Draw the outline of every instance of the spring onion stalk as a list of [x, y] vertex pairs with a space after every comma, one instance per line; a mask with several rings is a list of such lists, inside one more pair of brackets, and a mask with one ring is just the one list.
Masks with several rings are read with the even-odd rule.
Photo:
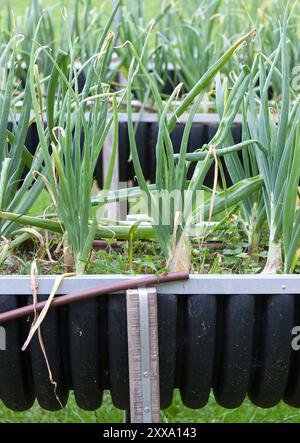
[[[53, 51], [55, 51], [55, 41], [53, 21], [50, 8], [43, 8], [42, 0], [31, 0], [30, 6], [26, 9], [26, 17], [17, 17], [16, 24], [16, 32], [24, 36], [24, 38], [20, 46], [21, 50], [20, 53], [20, 60], [18, 72], [19, 76], [25, 83], [26, 79], [26, 71], [29, 66], [32, 43], [39, 22], [41, 19], [41, 25], [38, 32], [37, 39], [42, 46], [47, 45]], [[40, 54], [39, 62], [41, 71], [42, 70], [46, 76], [50, 73], [51, 68], [51, 64], [44, 54]]]
[[[210, 83], [220, 68], [235, 50], [232, 49], [206, 73], [193, 90], [174, 113], [175, 117], [185, 111], [192, 101], [196, 99], [193, 105], [185, 128], [181, 145], [179, 158], [175, 159], [170, 134], [174, 126], [174, 116], [168, 123], [167, 116], [171, 105], [181, 85], [178, 86], [165, 104], [161, 101], [157, 87], [148, 73], [148, 79], [160, 113], [158, 138], [156, 148], [156, 159], [157, 163], [156, 176], [156, 193], [150, 192], [141, 168], [134, 133], [131, 105], [131, 89], [134, 78], [139, 67], [147, 75], [145, 67], [140, 57], [138, 57], [138, 65], [135, 67], [135, 60], [132, 61], [129, 73], [127, 96], [127, 104], [129, 135], [133, 162], [138, 183], [141, 189], [148, 196], [148, 203], [157, 215], [157, 223], [152, 224], [162, 250], [167, 259], [169, 269], [176, 271], [189, 271], [190, 265], [190, 253], [188, 243], [189, 230], [193, 219], [201, 209], [197, 205], [197, 192], [202, 188], [204, 180], [213, 161], [210, 154], [222, 147], [237, 113], [250, 80], [249, 70], [244, 68], [239, 77], [227, 100], [222, 119], [216, 134], [208, 145], [208, 152], [205, 159], [198, 161], [191, 179], [187, 184], [187, 177], [189, 166], [186, 161], [188, 141], [193, 119], [202, 98], [203, 89]], [[166, 192], [168, 196], [176, 191], [176, 197], [168, 202], [169, 219], [168, 223], [164, 223], [164, 214], [165, 208], [162, 201], [161, 194]], [[246, 196], [242, 192], [238, 194], [238, 199], [242, 199]], [[261, 186], [261, 178], [257, 177], [258, 185], [256, 189]], [[241, 42], [234, 46], [240, 46]]]
[[[246, 197], [261, 188], [263, 182], [262, 177], [258, 176], [250, 179], [246, 179], [226, 190], [226, 194], [222, 191], [216, 193], [215, 203], [212, 209], [212, 215], [214, 216], [235, 207], [240, 200], [241, 196]], [[63, 220], [52, 219], [48, 217], [39, 217], [0, 211], [0, 219], [9, 221], [21, 226], [30, 226], [40, 230], [45, 230], [59, 234], [63, 234], [65, 230]], [[104, 239], [111, 238], [119, 240], [129, 240], [132, 224], [128, 223], [114, 223], [112, 224], [110, 220], [106, 219], [102, 223], [97, 225], [95, 237]], [[134, 234], [134, 239], [152, 240], [157, 239], [156, 231], [151, 224], [144, 224], [138, 226]], [[206, 202], [203, 209], [205, 218], [207, 218], [211, 211], [211, 206], [210, 202]], [[117, 198], [112, 198], [108, 201], [117, 201]], [[89, 223], [91, 226], [92, 222], [90, 219]]]
[[[45, 163], [44, 178], [66, 235], [67, 241], [72, 251], [75, 269], [78, 274], [84, 273], [86, 265], [97, 230], [97, 223], [96, 216], [92, 211], [92, 206], [90, 197], [93, 185], [94, 170], [112, 121], [107, 118], [109, 96], [113, 97], [114, 121], [114, 140], [112, 148], [112, 160], [109, 165], [108, 176], [111, 180], [117, 144], [118, 131], [117, 118], [117, 102], [114, 94], [110, 94], [106, 86], [101, 82], [102, 64], [105, 57], [100, 57], [93, 65], [94, 78], [90, 76], [89, 81], [94, 90], [88, 105], [88, 100], [82, 100], [78, 90], [78, 79], [74, 65], [74, 55], [70, 42], [70, 53], [67, 72], [63, 72], [66, 67], [65, 57], [58, 57], [56, 61], [46, 50], [42, 48], [53, 63], [53, 68], [47, 94], [48, 118], [51, 126], [45, 129], [42, 111], [44, 107], [38, 68], [35, 62], [41, 49], [36, 47], [37, 43], [35, 39], [31, 52], [30, 71], [30, 82], [32, 101], [42, 154]], [[106, 180], [104, 191], [110, 188], [110, 180]], [[55, 99], [56, 107], [52, 105]]]
[[[290, 82], [290, 74], [287, 35], [289, 12], [288, 6], [285, 12], [284, 24], [280, 32], [281, 37], [276, 56], [271, 66], [266, 66], [265, 60], [262, 55], [258, 55], [259, 93], [256, 94], [254, 80], [250, 84], [249, 93], [245, 100], [245, 110], [249, 132], [253, 138], [258, 139], [267, 149], [267, 154], [255, 148], [257, 163], [260, 173], [264, 180], [264, 201], [269, 229], [269, 241], [267, 262], [264, 272], [269, 273], [274, 273], [283, 268], [282, 252], [284, 252], [284, 272], [291, 272], [295, 266], [299, 241], [299, 212], [296, 204], [300, 172], [299, 163], [297, 159], [299, 154], [299, 137], [300, 105], [298, 101], [293, 104], [291, 99]], [[275, 109], [269, 106], [268, 95], [268, 89], [275, 74], [276, 66], [281, 72], [282, 100]], [[255, 75], [256, 65], [252, 71], [252, 80]]]
[[186, 91], [190, 91], [196, 83], [198, 79], [202, 77], [209, 68], [211, 64], [217, 60], [221, 54], [223, 48], [222, 39], [222, 34], [217, 31], [220, 18], [217, 12], [221, 9], [221, 0], [213, 0], [209, 2], [201, 0], [190, 16], [186, 17], [183, 10], [176, 8], [172, 8], [168, 18], [169, 22], [169, 26], [161, 31], [162, 46], [167, 48], [166, 52], [174, 70], [176, 80], [182, 82]]
[[[260, 141], [255, 139], [250, 141], [251, 137], [248, 130], [244, 115], [244, 119], [242, 129], [242, 142], [235, 147], [241, 146], [242, 152], [240, 156], [237, 149], [233, 149], [231, 145], [234, 143], [232, 133], [229, 133], [224, 144], [224, 149], [219, 150], [219, 154], [223, 151], [227, 152], [231, 150], [224, 158], [226, 167], [230, 177], [233, 183], [237, 183], [241, 180], [247, 179], [259, 173], [255, 153], [255, 147], [268, 156], [268, 151]], [[251, 254], [255, 252], [258, 247], [261, 228], [265, 221], [265, 209], [262, 191], [260, 190], [241, 202], [241, 215], [243, 222], [249, 241], [249, 245], [248, 249]], [[228, 80], [227, 78], [222, 82], [220, 76], [217, 76], [216, 87], [216, 107], [220, 117], [222, 117], [224, 110], [224, 105], [227, 99], [229, 92]]]
[[[25, 93], [23, 104], [18, 120], [10, 117], [16, 114], [15, 108], [12, 104], [13, 100], [14, 86], [14, 80], [17, 48], [20, 43], [19, 37], [13, 37], [11, 41], [7, 44], [0, 58], [0, 88], [1, 92], [0, 109], [0, 143], [1, 147], [0, 154], [0, 209], [3, 211], [14, 211], [22, 213], [29, 211], [43, 188], [43, 184], [39, 180], [35, 181], [34, 176], [34, 171], [38, 170], [41, 166], [42, 160], [41, 153], [38, 151], [35, 156], [31, 155], [25, 146], [25, 141], [30, 124], [31, 98], [29, 83], [25, 89]], [[16, 224], [9, 222], [0, 222], [0, 235], [4, 237], [9, 237], [16, 230]]]
[[[132, 5], [128, 7], [122, 6], [120, 10], [120, 21], [118, 25], [118, 38], [120, 43], [132, 42], [136, 50], [139, 54], [143, 51], [143, 57], [144, 63], [151, 72], [152, 75], [161, 93], [167, 80], [168, 59], [159, 42], [158, 36], [160, 33], [160, 25], [168, 15], [173, 6], [168, 2], [152, 21], [148, 23], [144, 8], [137, 5]], [[150, 104], [153, 104], [151, 97], [149, 85], [145, 76], [141, 71], [135, 77], [132, 88], [139, 101], [144, 104], [150, 100]], [[121, 70], [128, 75], [133, 53], [132, 52], [132, 47], [127, 45], [125, 48], [121, 48], [117, 51], [120, 59]], [[153, 26], [153, 35], [155, 31], [156, 37], [151, 38], [155, 43], [153, 46], [153, 41], [149, 41], [145, 46], [145, 38], [147, 35], [149, 26]]]

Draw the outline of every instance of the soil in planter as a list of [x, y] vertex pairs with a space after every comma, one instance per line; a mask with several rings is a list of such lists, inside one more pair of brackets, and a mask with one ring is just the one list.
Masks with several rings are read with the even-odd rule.
[[[267, 255], [267, 246], [262, 245], [258, 251], [250, 257], [248, 253], [248, 245], [246, 237], [240, 226], [234, 221], [230, 220], [230, 222], [220, 225], [217, 230], [202, 243], [194, 240], [191, 245], [192, 268], [191, 272], [195, 274], [207, 273], [218, 274], [251, 274], [260, 273], [264, 267]], [[162, 273], [168, 271], [165, 260], [159, 246], [156, 242], [135, 240], [133, 244], [133, 262], [129, 264], [129, 242], [103, 241], [94, 246], [87, 268], [87, 274], [141, 274]], [[45, 240], [45, 249], [41, 252], [37, 241], [28, 241], [6, 259], [5, 263], [0, 267], [0, 274], [29, 274], [32, 260], [37, 257], [40, 275], [61, 274], [65, 272], [62, 247], [57, 249], [60, 238], [51, 237]], [[300, 265], [295, 271], [300, 273]]]

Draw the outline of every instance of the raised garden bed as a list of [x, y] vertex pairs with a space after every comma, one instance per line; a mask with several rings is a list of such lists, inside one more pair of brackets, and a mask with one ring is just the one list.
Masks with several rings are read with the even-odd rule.
[[[154, 113], [146, 114], [133, 114], [133, 120], [136, 124], [136, 141], [138, 148], [141, 165], [146, 179], [152, 183], [155, 181], [156, 161], [155, 149], [158, 133], [158, 116]], [[219, 126], [220, 119], [217, 114], [196, 114], [194, 118], [189, 138], [188, 148], [188, 152], [193, 152], [200, 147], [209, 143], [215, 135]], [[130, 157], [130, 146], [128, 132], [128, 124], [126, 114], [119, 114], [119, 152], [120, 176], [120, 181], [127, 182], [134, 179], [134, 170]], [[188, 118], [188, 113], [179, 118], [171, 136], [174, 149], [174, 153], [179, 153], [185, 125]], [[235, 143], [241, 142], [241, 116], [237, 116], [232, 128], [232, 133]], [[207, 176], [205, 184], [211, 187], [213, 186], [213, 169], [212, 167]], [[226, 177], [229, 186], [232, 183], [226, 170]], [[98, 182], [101, 186], [101, 176], [97, 175]]]
[[[282, 399], [291, 406], [300, 407], [300, 391], [299, 354], [291, 348], [293, 326], [300, 324], [299, 309], [299, 276], [260, 276], [202, 275], [191, 276], [189, 281], [158, 286], [158, 318], [159, 334], [161, 407], [166, 408], [171, 405], [174, 388], [179, 388], [183, 402], [187, 407], [196, 409], [206, 406], [211, 388], [218, 403], [225, 408], [235, 408], [241, 405], [247, 394], [255, 405], [265, 408], [276, 406]], [[57, 382], [57, 394], [62, 404], [66, 404], [69, 391], [73, 389], [78, 406], [87, 410], [95, 410], [101, 406], [103, 389], [110, 390], [114, 406], [124, 410], [129, 408], [129, 393], [126, 306], [125, 294], [115, 294], [55, 309], [48, 315], [42, 326], [44, 341], [54, 380]], [[7, 350], [0, 353], [0, 397], [6, 406], [14, 410], [24, 410], [31, 407], [35, 398], [44, 409], [57, 411], [61, 407], [54, 395], [53, 386], [49, 381], [48, 371], [37, 338], [33, 340], [29, 350], [22, 353], [21, 347], [26, 338], [31, 322], [29, 318], [12, 321], [6, 325]], [[32, 302], [29, 276], [1, 276], [0, 310], [4, 312]], [[127, 276], [111, 276], [104, 275], [67, 278], [58, 291], [59, 295], [127, 279]], [[50, 276], [39, 277], [39, 294], [50, 294], [55, 279]]]
[[[142, 168], [146, 179], [151, 183], [155, 181], [156, 162], [155, 145], [156, 147], [158, 132], [158, 117], [156, 113], [135, 113], [132, 118], [136, 125], [136, 141]], [[188, 151], [191, 153], [210, 142], [216, 134], [220, 120], [217, 114], [196, 114], [189, 138]], [[134, 169], [130, 155], [130, 145], [129, 140], [127, 115], [121, 112], [118, 117], [119, 125], [118, 153], [119, 175], [119, 180], [122, 182], [134, 181], [135, 174]], [[171, 137], [174, 148], [174, 153], [179, 153], [185, 125], [188, 118], [188, 114], [184, 114], [177, 123]], [[29, 127], [25, 145], [29, 151], [34, 154], [39, 144], [39, 139], [35, 123]], [[95, 169], [95, 175], [99, 188], [103, 188], [103, 154], [101, 153]], [[232, 135], [235, 143], [241, 143], [241, 116], [237, 116], [232, 128]], [[213, 185], [214, 172], [212, 167], [207, 176], [205, 184], [211, 188]], [[223, 160], [222, 160], [226, 178], [227, 184], [231, 185], [232, 183]], [[12, 129], [12, 123], [9, 123], [9, 129]]]
[[[3, 50], [0, 60], [0, 274], [0, 333], [5, 335], [5, 350], [0, 350], [0, 401], [15, 412], [31, 408], [36, 398], [43, 409], [54, 411], [64, 407], [72, 390], [80, 409], [95, 410], [102, 405], [103, 390], [109, 390], [115, 407], [128, 411], [130, 407], [130, 329], [125, 290], [137, 285], [138, 276], [152, 273], [151, 281], [158, 291], [157, 309], [158, 317], [154, 333], [158, 331], [160, 392], [160, 408], [171, 406], [174, 389], [179, 389], [184, 404], [192, 409], [205, 407], [212, 389], [217, 402], [226, 409], [240, 407], [247, 395], [255, 405], [268, 409], [283, 400], [290, 406], [300, 407], [300, 385], [299, 354], [292, 346], [294, 331], [300, 320], [299, 250], [300, 240], [299, 168], [300, 105], [296, 98], [289, 63], [299, 59], [292, 31], [296, 23], [289, 3], [279, 27], [260, 17], [268, 32], [259, 26], [259, 44], [255, 45], [256, 32], [250, 29], [244, 36], [238, 22], [232, 31], [226, 15], [222, 21], [215, 3], [190, 19], [167, 3], [155, 22], [146, 25], [144, 12], [118, 14], [119, 2], [103, 25], [100, 12], [93, 18], [87, 1], [80, 26], [79, 2], [74, 2], [73, 19], [62, 24], [61, 43], [55, 40], [50, 12], [43, 16], [39, 3], [35, 0], [27, 21], [28, 32], [21, 38], [10, 25], [0, 37]], [[85, 291], [101, 285], [102, 295], [88, 292], [89, 299], [74, 302], [77, 290]], [[139, 308], [141, 355], [143, 346], [141, 319], [149, 310], [146, 304]], [[162, 279], [180, 275], [187, 281], [160, 284]], [[131, 282], [108, 291], [105, 284], [127, 280]], [[165, 90], [173, 74], [184, 82]], [[151, 26], [160, 31], [152, 49]], [[26, 316], [13, 318], [11, 311], [19, 308]], [[38, 300], [50, 309], [36, 311]], [[245, 6], [252, 27], [254, 12]], [[150, 371], [140, 371], [141, 379], [149, 379]], [[138, 290], [137, 299], [150, 303]], [[162, 72], [172, 63], [174, 73]], [[152, 350], [149, 333], [144, 344]], [[71, 295], [72, 304], [61, 305]], [[120, 216], [119, 207], [128, 209]], [[213, 111], [199, 115], [202, 109]], [[144, 413], [151, 408], [145, 402]], [[12, 16], [8, 9], [8, 26]]]

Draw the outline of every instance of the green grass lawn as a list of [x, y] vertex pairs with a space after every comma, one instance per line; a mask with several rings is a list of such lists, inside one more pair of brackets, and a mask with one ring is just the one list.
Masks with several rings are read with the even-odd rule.
[[[274, 408], [265, 410], [255, 407], [247, 400], [240, 409], [228, 410], [222, 408], [217, 405], [212, 396], [207, 406], [200, 410], [193, 411], [186, 408], [181, 403], [179, 394], [177, 391], [174, 396], [174, 401], [172, 406], [168, 410], [161, 412], [161, 421], [164, 423], [274, 423], [283, 422], [300, 423], [300, 411], [281, 404]], [[109, 394], [105, 394], [103, 406], [98, 411], [92, 412], [86, 412], [79, 409], [76, 405], [72, 394], [67, 407], [63, 411], [56, 413], [51, 413], [43, 410], [36, 404], [32, 410], [22, 413], [15, 413], [7, 410], [4, 406], [0, 404], [0, 422], [5, 423], [119, 423], [123, 421], [123, 412], [114, 408], [111, 403]]]

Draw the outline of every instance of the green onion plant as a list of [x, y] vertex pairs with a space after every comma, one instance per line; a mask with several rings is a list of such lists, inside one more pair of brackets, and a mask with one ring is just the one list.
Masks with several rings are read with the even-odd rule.
[[[92, 211], [91, 195], [95, 167], [112, 122], [114, 121], [114, 142], [112, 148], [112, 154], [104, 189], [108, 189], [110, 185], [116, 154], [118, 126], [117, 121], [117, 104], [116, 97], [102, 81], [101, 76], [106, 57], [105, 47], [109, 44], [106, 40], [108, 31], [107, 26], [101, 37], [101, 56], [90, 64], [85, 87], [82, 93], [78, 93], [78, 78], [74, 64], [74, 55], [71, 45], [69, 54], [65, 53], [58, 54], [56, 61], [46, 49], [36, 48], [37, 42], [32, 46], [30, 66], [30, 81], [32, 101], [39, 138], [45, 166], [43, 173], [43, 178], [57, 211], [58, 218], [63, 224], [67, 243], [70, 247], [74, 260], [76, 273], [84, 273], [97, 229], [97, 221], [96, 214]], [[38, 68], [35, 62], [39, 54], [40, 50], [44, 50], [52, 62], [53, 67], [47, 93], [46, 108], [48, 125], [45, 130], [44, 112], [44, 103], [40, 77]], [[113, 97], [113, 118], [108, 118], [108, 98]]]
[[[165, 104], [161, 100], [160, 95], [155, 83], [148, 73], [148, 78], [160, 117], [158, 138], [156, 148], [156, 157], [157, 165], [155, 187], [155, 192], [150, 191], [143, 174], [139, 160], [134, 134], [131, 105], [131, 91], [133, 80], [139, 66], [147, 77], [147, 70], [138, 54], [134, 51], [137, 62], [137, 68], [134, 59], [131, 64], [129, 75], [127, 97], [127, 106], [130, 144], [132, 157], [138, 184], [147, 197], [150, 215], [153, 223], [153, 207], [155, 215], [153, 227], [163, 252], [167, 259], [168, 267], [172, 270], [183, 270], [188, 271], [190, 267], [190, 255], [188, 243], [189, 230], [191, 225], [202, 208], [197, 206], [197, 193], [203, 189], [203, 182], [213, 161], [214, 156], [218, 156], [218, 148], [222, 147], [238, 110], [249, 82], [250, 76], [247, 68], [243, 69], [228, 99], [222, 120], [217, 133], [206, 148], [206, 152], [196, 153], [196, 166], [191, 179], [188, 180], [189, 163], [187, 163], [187, 153], [188, 139], [194, 116], [197, 110], [205, 89], [232, 54], [250, 36], [247, 35], [221, 57], [204, 75], [198, 82], [182, 103], [175, 111], [173, 116], [168, 122], [167, 115], [181, 85], [178, 86]], [[185, 129], [180, 149], [179, 158], [175, 158], [170, 136], [177, 118], [193, 103]], [[238, 200], [244, 198], [261, 187], [263, 180], [258, 176], [239, 184]], [[168, 223], [164, 222], [164, 212], [166, 209], [163, 200], [168, 197]], [[223, 202], [219, 194], [218, 199], [218, 207], [224, 209], [226, 205], [226, 198], [223, 194]], [[227, 196], [233, 193], [237, 196], [236, 188], [228, 190]], [[229, 151], [242, 149], [243, 146], [229, 147]], [[211, 216], [215, 212], [212, 204]], [[169, 198], [175, 192], [175, 198]], [[223, 149], [222, 155], [226, 154]], [[248, 144], [252, 143], [251, 139]]]
[[[299, 212], [296, 204], [298, 192], [298, 186], [300, 171], [298, 159], [300, 106], [299, 101], [295, 93], [291, 88], [290, 65], [288, 50], [287, 28], [289, 21], [289, 9], [286, 8], [284, 21], [280, 34], [280, 42], [272, 61], [261, 53], [257, 57], [257, 61], [252, 68], [252, 79], [250, 83], [249, 92], [245, 98], [244, 113], [251, 138], [258, 139], [265, 149], [261, 150], [255, 147], [257, 165], [264, 182], [264, 203], [269, 230], [268, 257], [265, 272], [273, 273], [284, 268], [285, 272], [291, 272], [295, 266], [296, 255], [299, 243]], [[275, 107], [269, 106], [268, 91], [273, 77], [280, 78], [282, 93], [282, 99]], [[259, 79], [259, 87], [257, 92], [257, 75]]]
[[[0, 57], [0, 144], [1, 148], [0, 153], [0, 207], [1, 211], [25, 213], [30, 210], [43, 188], [43, 183], [35, 177], [35, 173], [41, 168], [42, 160], [41, 152], [39, 150], [33, 157], [25, 145], [26, 138], [28, 130], [32, 123], [31, 118], [32, 103], [29, 82], [25, 89], [25, 93], [21, 103], [19, 103], [18, 98], [14, 96], [14, 72], [16, 64], [17, 47], [20, 42], [20, 36], [14, 36], [5, 48]], [[2, 239], [6, 242], [17, 235], [19, 228], [17, 224], [7, 221], [0, 221], [0, 234]], [[10, 247], [9, 241], [1, 252], [1, 262], [5, 258], [6, 254]], [[22, 232], [22, 238], [28, 236]]]

